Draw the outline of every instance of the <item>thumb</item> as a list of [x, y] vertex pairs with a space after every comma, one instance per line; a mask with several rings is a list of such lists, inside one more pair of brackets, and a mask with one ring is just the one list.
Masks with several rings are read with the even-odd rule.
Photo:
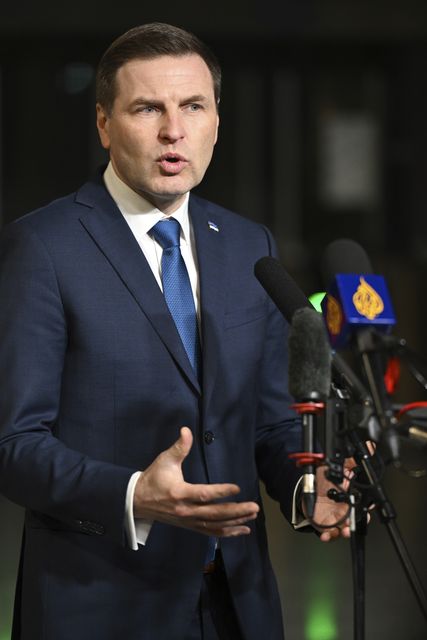
[[180, 431], [180, 436], [176, 442], [166, 451], [172, 458], [173, 456], [175, 462], [181, 464], [190, 452], [193, 442], [193, 436], [191, 430], [187, 427], [182, 427]]

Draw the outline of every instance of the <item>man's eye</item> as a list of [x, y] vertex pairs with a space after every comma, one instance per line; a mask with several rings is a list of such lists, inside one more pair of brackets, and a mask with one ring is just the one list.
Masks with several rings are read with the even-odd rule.
[[157, 108], [153, 106], [139, 106], [136, 108], [136, 112], [138, 113], [142, 113], [147, 114], [149, 115], [157, 112]]
[[202, 109], [202, 105], [201, 105], [197, 103], [192, 103], [188, 105], [190, 111], [194, 112], [198, 111]]

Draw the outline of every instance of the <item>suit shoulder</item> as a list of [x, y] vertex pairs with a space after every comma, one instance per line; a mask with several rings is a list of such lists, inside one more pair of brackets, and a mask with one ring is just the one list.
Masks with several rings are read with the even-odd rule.
[[53, 225], [64, 222], [67, 217], [75, 215], [75, 200], [76, 192], [64, 196], [25, 214], [6, 225], [4, 229], [7, 232], [25, 232], [25, 230], [42, 231], [44, 227], [52, 228]]

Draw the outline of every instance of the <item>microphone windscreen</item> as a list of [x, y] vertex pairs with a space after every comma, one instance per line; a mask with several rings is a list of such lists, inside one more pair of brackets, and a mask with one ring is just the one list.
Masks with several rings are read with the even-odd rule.
[[350, 239], [339, 239], [330, 243], [325, 250], [322, 260], [321, 271], [324, 285], [327, 290], [337, 274], [371, 274], [373, 270], [368, 256], [364, 249], [356, 242]]
[[285, 318], [290, 323], [295, 312], [299, 309], [308, 307], [312, 310], [312, 306], [302, 291], [277, 259], [268, 256], [259, 259], [255, 265], [254, 272], [256, 277]]
[[331, 380], [331, 366], [332, 354], [322, 315], [313, 309], [301, 308], [294, 313], [290, 329], [288, 346], [289, 358], [288, 372], [289, 376], [289, 391], [298, 402], [310, 399], [315, 393], [324, 399], [329, 395]]

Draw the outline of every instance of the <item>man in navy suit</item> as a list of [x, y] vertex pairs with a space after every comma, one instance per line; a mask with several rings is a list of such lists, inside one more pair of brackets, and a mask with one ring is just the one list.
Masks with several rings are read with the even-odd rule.
[[[102, 145], [109, 150], [110, 164], [77, 192], [25, 216], [4, 230], [1, 247], [0, 302], [0, 489], [7, 497], [26, 507], [25, 529], [17, 589], [13, 637], [22, 640], [103, 640], [278, 639], [283, 637], [279, 598], [268, 555], [259, 483], [261, 478], [289, 521], [296, 517], [298, 472], [287, 454], [300, 448], [299, 430], [287, 392], [286, 323], [255, 278], [252, 271], [258, 258], [276, 253], [270, 231], [189, 193], [203, 179], [217, 138], [220, 71], [215, 57], [195, 36], [173, 26], [156, 23], [135, 28], [116, 40], [102, 57], [97, 76], [97, 125]], [[153, 234], [153, 226], [167, 217], [179, 222], [180, 250], [191, 290], [201, 344], [200, 370], [193, 367], [165, 295], [162, 274], [163, 245]], [[316, 519], [333, 522], [342, 507], [323, 500]], [[348, 525], [322, 532], [325, 541], [348, 533]], [[319, 493], [327, 491], [319, 480]]]

